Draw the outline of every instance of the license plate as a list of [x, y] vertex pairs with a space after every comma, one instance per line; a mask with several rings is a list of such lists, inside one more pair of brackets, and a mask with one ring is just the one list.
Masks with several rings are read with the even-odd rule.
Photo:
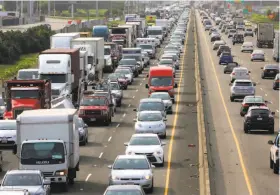
[[96, 121], [96, 118], [91, 118], [90, 121]]
[[258, 121], [259, 119], [259, 121], [263, 119], [261, 118], [257, 118]]

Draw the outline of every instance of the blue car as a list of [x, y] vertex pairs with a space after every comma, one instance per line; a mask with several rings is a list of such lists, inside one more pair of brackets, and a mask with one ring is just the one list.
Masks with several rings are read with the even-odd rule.
[[219, 63], [220, 65], [223, 64], [233, 63], [233, 55], [232, 57], [231, 53], [227, 52], [223, 52], [220, 56]]

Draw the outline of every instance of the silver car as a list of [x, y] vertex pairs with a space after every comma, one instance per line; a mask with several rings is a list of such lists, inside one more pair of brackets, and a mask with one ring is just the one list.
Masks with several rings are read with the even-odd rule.
[[146, 155], [149, 160], [152, 164], [154, 164], [158, 165], [162, 167], [164, 166], [164, 152], [163, 147], [166, 143], [162, 142], [156, 134], [133, 134], [129, 142], [123, 144], [126, 146], [126, 150], [125, 154], [128, 155]]
[[155, 166], [150, 163], [146, 156], [147, 155], [118, 155], [115, 160], [113, 165], [109, 165], [108, 168], [110, 168], [111, 172], [109, 176], [109, 185], [138, 185], [142, 186], [143, 189], [151, 193], [153, 192], [154, 185], [154, 181], [153, 168], [155, 168]]
[[115, 185], [111, 186], [108, 186], [103, 195], [116, 195], [120, 194], [129, 195], [127, 194], [136, 195], [145, 195], [145, 193], [141, 186], [135, 185]]
[[135, 133], [152, 133], [156, 134], [160, 137], [165, 139], [166, 137], [166, 123], [164, 123], [168, 120], [162, 116], [160, 112], [161, 111], [143, 111], [139, 112], [136, 119], [134, 119], [135, 125]]
[[115, 73], [121, 73], [125, 75], [125, 76], [128, 80], [129, 84], [132, 84], [133, 80], [133, 76], [134, 78], [133, 73], [131, 69], [132, 68], [118, 67], [115, 71]]
[[4, 177], [1, 185], [1, 189], [27, 189], [30, 194], [31, 195], [50, 195], [50, 185], [51, 181], [43, 177], [43, 175], [41, 171], [37, 170], [13, 170], [7, 172]]
[[246, 96], [254, 96], [255, 94], [255, 88], [256, 84], [250, 80], [245, 80], [237, 79], [232, 83], [228, 84], [231, 86], [230, 93], [230, 101], [232, 102], [236, 99], [242, 99]]
[[141, 99], [139, 105], [138, 109], [132, 109], [137, 112], [146, 111], [159, 111], [161, 112], [163, 117], [166, 118], [166, 112], [164, 104], [162, 100], [160, 99], [155, 99], [147, 98], [143, 98], [145, 99]]
[[150, 99], [151, 98], [161, 99], [163, 102], [164, 103], [167, 114], [172, 114], [173, 112], [172, 105], [172, 101], [170, 96], [168, 92], [154, 92], [150, 95]]
[[251, 61], [259, 60], [264, 61], [265, 61], [265, 54], [263, 50], [254, 50], [251, 55]]
[[0, 123], [0, 150], [11, 149], [12, 149], [15, 147], [16, 143], [16, 137], [17, 139], [16, 133], [17, 129], [16, 120], [1, 120]]
[[118, 82], [110, 82], [111, 93], [112, 93], [116, 100], [117, 106], [120, 107], [122, 102], [123, 94], [123, 92]]

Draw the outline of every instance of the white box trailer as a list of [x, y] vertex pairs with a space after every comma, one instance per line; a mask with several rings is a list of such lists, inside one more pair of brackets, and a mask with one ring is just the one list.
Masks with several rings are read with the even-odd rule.
[[17, 150], [13, 152], [19, 154], [19, 169], [32, 169], [41, 170], [46, 178], [47, 178], [53, 183], [57, 183], [62, 184], [66, 191], [69, 183], [73, 184], [76, 177], [76, 172], [79, 171], [79, 132], [75, 125], [75, 120], [77, 116], [77, 109], [39, 109], [37, 110], [27, 110], [17, 117]]
[[75, 39], [80, 37], [80, 34], [78, 33], [58, 33], [56, 34], [52, 36], [51, 36], [50, 40], [51, 44], [50, 42], [50, 47], [51, 49], [56, 48], [63, 48], [70, 49], [71, 47], [71, 43], [70, 45], [71, 40]]
[[103, 69], [105, 65], [104, 58], [104, 38], [98, 37], [82, 37], [84, 38], [79, 38], [71, 40], [71, 48], [80, 48], [80, 51], [87, 51], [88, 53], [88, 63], [93, 65], [93, 67], [89, 70], [94, 69], [95, 71], [95, 78], [102, 79], [103, 75]]

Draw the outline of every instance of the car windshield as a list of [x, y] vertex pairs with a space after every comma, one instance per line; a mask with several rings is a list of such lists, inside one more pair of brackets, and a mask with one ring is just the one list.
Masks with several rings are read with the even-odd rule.
[[37, 79], [38, 77], [38, 71], [19, 71], [18, 77], [17, 79], [27, 80], [32, 79]]
[[141, 56], [135, 55], [131, 55], [127, 56], [123, 56], [123, 59], [135, 59], [137, 61], [141, 61], [141, 59], [142, 61]]
[[67, 75], [65, 74], [40, 74], [40, 79], [43, 80], [47, 80], [47, 79], [51, 80], [52, 83], [66, 83], [67, 77]]
[[236, 33], [236, 30], [230, 30], [230, 33]]
[[145, 159], [117, 159], [114, 164], [113, 167], [113, 169], [121, 170], [134, 169], [142, 169], [140, 170], [150, 169], [150, 167], [148, 161]]
[[160, 145], [160, 142], [158, 138], [153, 136], [154, 137], [149, 137], [145, 136], [141, 137], [137, 136], [139, 137], [132, 137], [129, 143], [129, 145], [135, 145], [133, 146], [138, 145]]
[[150, 96], [150, 98], [153, 98], [165, 100], [170, 100], [170, 97], [168, 93], [152, 93]]
[[265, 116], [269, 115], [270, 111], [269, 113], [269, 110], [265, 109], [252, 109], [251, 113], [253, 117], [254, 116]]
[[113, 80], [117, 80], [119, 77], [120, 76], [114, 73], [109, 75], [108, 74], [108, 79]]
[[164, 109], [164, 105], [160, 102], [143, 102], [141, 103], [140, 103], [139, 107], [139, 111], [145, 111], [150, 110], [159, 111], [163, 111]]
[[152, 77], [150, 83], [151, 86], [172, 86], [172, 77]]
[[118, 84], [119, 83], [110, 83], [111, 90], [120, 90], [120, 88]]
[[148, 45], [140, 45], [138, 46], [142, 49], [152, 49], [153, 47], [154, 46], [150, 45], [146, 44]]
[[39, 98], [39, 90], [13, 90], [12, 88], [11, 94], [11, 98], [14, 99], [35, 99]]
[[250, 42], [246, 42], [242, 45], [245, 46], [252, 46], [254, 45]]
[[110, 190], [106, 191], [106, 194], [104, 195], [142, 195], [142, 193], [138, 190], [134, 189], [136, 190], [130, 189], [132, 190], [128, 189], [130, 190], [126, 189], [125, 190], [117, 189], [113, 189], [115, 190]]
[[252, 29], [246, 29], [246, 31], [252, 31]]
[[117, 69], [116, 68], [115, 73], [127, 74], [131, 74], [132, 72], [128, 69]]
[[105, 48], [104, 49], [104, 55], [111, 55], [111, 49], [107, 47]]
[[246, 97], [245, 100], [246, 103], [263, 103], [264, 101], [265, 100], [261, 97]]
[[0, 130], [17, 130], [16, 121], [13, 122], [9, 121], [5, 122], [7, 121], [3, 120], [0, 122]]
[[252, 86], [254, 85], [250, 82], [237, 82], [236, 81], [235, 86]]
[[161, 121], [162, 119], [162, 114], [160, 113], [140, 113], [138, 116], [138, 121]]
[[147, 30], [147, 34], [150, 35], [162, 35], [162, 30]]
[[173, 61], [168, 59], [163, 59], [165, 60], [160, 60], [159, 64], [163, 64], [161, 65], [166, 64], [173, 64]]
[[7, 174], [2, 185], [3, 186], [37, 186], [42, 185], [42, 182], [39, 174]]
[[79, 105], [84, 106], [105, 106], [106, 104], [105, 98], [84, 98], [81, 100], [81, 104]]
[[134, 65], [138, 62], [134, 59], [127, 59], [125, 60], [121, 60], [119, 61], [119, 65]]

